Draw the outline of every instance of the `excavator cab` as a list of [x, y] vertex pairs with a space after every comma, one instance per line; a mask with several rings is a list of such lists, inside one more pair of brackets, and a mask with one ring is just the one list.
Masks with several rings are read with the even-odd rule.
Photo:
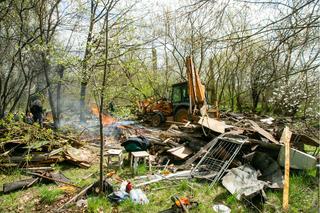
[[[188, 56], [186, 59], [186, 69], [187, 77], [188, 81], [172, 85], [171, 102], [166, 101], [162, 101], [146, 100], [138, 102], [139, 108], [143, 115], [147, 115], [147, 120], [151, 121], [153, 126], [158, 126], [165, 121], [167, 117], [173, 115], [174, 120], [179, 122], [192, 121], [196, 120], [199, 114], [201, 114], [201, 110], [204, 111], [209, 112], [206, 102], [205, 88], [201, 81], [199, 74], [196, 70], [192, 61], [192, 57]], [[218, 111], [212, 111], [218, 115]]]
[[185, 120], [188, 120], [189, 116], [189, 109], [190, 105], [188, 87], [188, 82], [184, 82], [180, 83], [172, 85], [172, 91], [171, 100], [173, 108], [173, 116], [175, 121], [182, 122]]

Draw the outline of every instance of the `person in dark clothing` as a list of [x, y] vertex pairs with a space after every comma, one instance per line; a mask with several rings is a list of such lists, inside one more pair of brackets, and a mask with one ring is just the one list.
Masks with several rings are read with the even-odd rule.
[[43, 108], [40, 100], [38, 99], [36, 100], [34, 100], [31, 104], [30, 110], [33, 115], [33, 120], [34, 122], [38, 122], [40, 125], [41, 128], [43, 125]]
[[108, 106], [110, 114], [114, 114], [113, 113], [115, 110], [114, 102], [112, 101], [110, 101]]

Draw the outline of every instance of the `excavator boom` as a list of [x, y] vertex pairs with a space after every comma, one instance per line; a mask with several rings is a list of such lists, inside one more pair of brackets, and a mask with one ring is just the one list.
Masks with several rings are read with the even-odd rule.
[[206, 101], [205, 94], [205, 87], [201, 82], [199, 75], [199, 73], [197, 72], [193, 63], [192, 57], [188, 56], [186, 59], [186, 64], [188, 80], [189, 102], [190, 100], [190, 112], [194, 113], [192, 112], [196, 109], [199, 109], [204, 105]]

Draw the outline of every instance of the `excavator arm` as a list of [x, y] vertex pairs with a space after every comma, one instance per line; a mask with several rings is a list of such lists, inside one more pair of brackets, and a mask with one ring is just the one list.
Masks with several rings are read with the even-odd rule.
[[186, 64], [188, 81], [188, 85], [189, 97], [190, 107], [189, 109], [190, 113], [194, 114], [196, 110], [200, 110], [200, 108], [204, 105], [206, 105], [205, 91], [205, 87], [201, 82], [199, 75], [193, 63], [192, 57], [188, 56], [186, 59]]

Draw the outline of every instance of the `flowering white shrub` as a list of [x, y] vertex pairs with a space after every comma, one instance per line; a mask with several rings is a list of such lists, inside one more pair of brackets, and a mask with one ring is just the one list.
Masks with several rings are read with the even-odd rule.
[[284, 83], [274, 89], [272, 96], [269, 100], [269, 103], [273, 104], [273, 108], [275, 113], [277, 113], [288, 116], [294, 116], [298, 111], [301, 105], [308, 97], [305, 91], [305, 78], [300, 78], [293, 81], [289, 81], [288, 85]]

